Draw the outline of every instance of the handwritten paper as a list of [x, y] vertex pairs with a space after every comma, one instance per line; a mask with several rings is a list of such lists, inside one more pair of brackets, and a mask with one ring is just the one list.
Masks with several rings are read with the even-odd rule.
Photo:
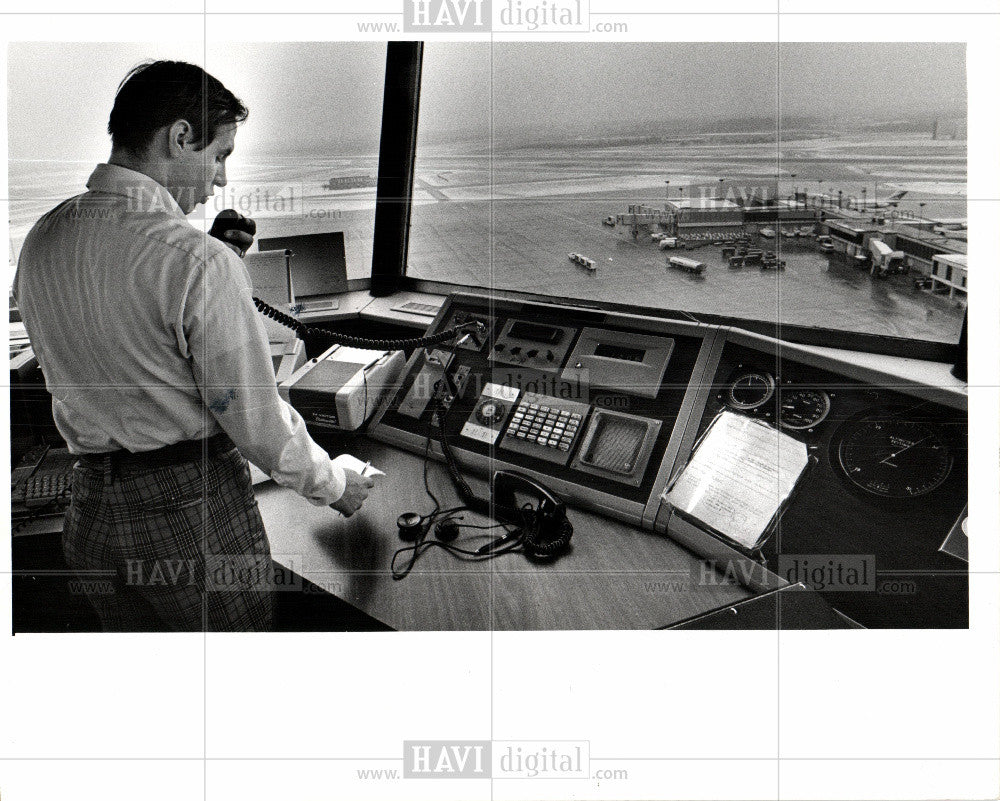
[[723, 412], [713, 423], [681, 475], [662, 497], [666, 502], [746, 548], [754, 548], [766, 532], [768, 525], [794, 487], [809, 461], [806, 445], [761, 422], [729, 412]]
[[343, 468], [350, 469], [366, 477], [370, 477], [385, 476], [385, 473], [371, 465], [364, 462], [350, 454], [342, 454], [332, 459], [335, 464]]

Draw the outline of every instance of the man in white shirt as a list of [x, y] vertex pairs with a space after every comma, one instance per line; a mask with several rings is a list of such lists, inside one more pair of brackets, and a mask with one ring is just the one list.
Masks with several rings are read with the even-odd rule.
[[90, 175], [87, 192], [62, 203], [39, 220], [23, 243], [13, 290], [53, 400], [53, 417], [71, 452], [79, 455], [63, 537], [67, 563], [76, 570], [114, 573], [115, 593], [90, 597], [106, 629], [249, 630], [270, 628], [273, 614], [270, 550], [252, 491], [246, 458], [317, 505], [329, 505], [349, 517], [363, 504], [373, 481], [337, 464], [309, 437], [302, 419], [277, 393], [266, 333], [252, 302], [248, 272], [239, 257], [252, 238], [234, 231], [227, 245], [193, 228], [184, 217], [226, 183], [226, 159], [233, 150], [237, 126], [248, 114], [241, 102], [217, 80], [196, 66], [179, 62], [155, 62], [135, 68], [120, 85], [108, 125], [113, 153]]

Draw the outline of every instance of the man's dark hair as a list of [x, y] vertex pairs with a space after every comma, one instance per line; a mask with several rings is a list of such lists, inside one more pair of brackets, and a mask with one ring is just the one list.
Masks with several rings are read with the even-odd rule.
[[119, 85], [108, 125], [113, 145], [134, 153], [141, 153], [152, 139], [155, 131], [172, 124], [179, 119], [185, 119], [191, 124], [196, 143], [203, 147], [211, 143], [220, 127], [246, 120], [248, 111], [241, 101], [218, 80], [196, 65], [178, 61], [152, 61], [135, 66], [125, 77]]

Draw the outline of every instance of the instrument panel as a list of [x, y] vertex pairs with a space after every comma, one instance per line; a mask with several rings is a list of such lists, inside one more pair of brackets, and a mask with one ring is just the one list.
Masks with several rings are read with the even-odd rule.
[[968, 565], [938, 550], [962, 516], [967, 502], [968, 458], [968, 425], [965, 404], [898, 381], [867, 381], [859, 374], [806, 353], [796, 354], [765, 339], [741, 334], [728, 336], [716, 366], [711, 395], [699, 418], [698, 431], [703, 431], [720, 411], [730, 410], [763, 420], [807, 445], [815, 463], [760, 555], [769, 570], [783, 578], [803, 564], [811, 569], [833, 571], [853, 560], [868, 560], [870, 586], [863, 591], [850, 588], [824, 589], [824, 597], [838, 610], [867, 627], [964, 627], [968, 625]]
[[[719, 559], [705, 538], [684, 535], [665, 511], [660, 497], [714, 417], [724, 410], [758, 419], [806, 445], [815, 466], [806, 473], [771, 537], [754, 553], [732, 555], [750, 558], [772, 581], [801, 580], [787, 575], [789, 565], [834, 563], [854, 559], [872, 567], [871, 585], [864, 592], [842, 587], [825, 590], [829, 603], [852, 619], [868, 627], [966, 627], [968, 623], [968, 565], [939, 549], [967, 507], [967, 402], [964, 394], [891, 379], [804, 348], [736, 329], [550, 304], [501, 300], [487, 296], [451, 295], [427, 333], [431, 334], [470, 319], [480, 320], [484, 333], [412, 355], [400, 388], [378, 415], [371, 431], [377, 439], [439, 457], [438, 432], [442, 427], [463, 468], [485, 473], [498, 469], [519, 469], [545, 484], [566, 501], [672, 537], [705, 558]], [[890, 577], [913, 591], [893, 594], [879, 589]], [[432, 397], [441, 401], [444, 417], [436, 419]]]
[[641, 526], [649, 499], [661, 492], [687, 427], [675, 423], [687, 419], [718, 330], [690, 323], [648, 319], [545, 304], [526, 304], [458, 294], [450, 299], [428, 333], [436, 332], [473, 319], [482, 323], [485, 334], [414, 354], [396, 396], [377, 418], [374, 436], [422, 452], [428, 440], [437, 441], [432, 398], [444, 396], [445, 419], [440, 421], [452, 447], [474, 468], [485, 470], [505, 466], [527, 471], [568, 499]]

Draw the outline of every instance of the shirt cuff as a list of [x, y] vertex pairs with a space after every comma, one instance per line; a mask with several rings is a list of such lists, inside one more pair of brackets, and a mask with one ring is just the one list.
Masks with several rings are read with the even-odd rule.
[[340, 500], [346, 490], [346, 476], [342, 467], [336, 464], [331, 459], [330, 463], [331, 469], [331, 475], [328, 481], [323, 487], [321, 492], [315, 495], [308, 496], [308, 500], [315, 505], [320, 506], [328, 506]]
[[293, 447], [291, 442], [282, 452], [278, 466], [271, 471], [271, 476], [279, 485], [292, 488], [316, 506], [327, 506], [340, 500], [346, 488], [346, 477], [343, 468], [332, 460], [327, 453], [307, 436], [304, 441], [293, 442], [300, 447]]

